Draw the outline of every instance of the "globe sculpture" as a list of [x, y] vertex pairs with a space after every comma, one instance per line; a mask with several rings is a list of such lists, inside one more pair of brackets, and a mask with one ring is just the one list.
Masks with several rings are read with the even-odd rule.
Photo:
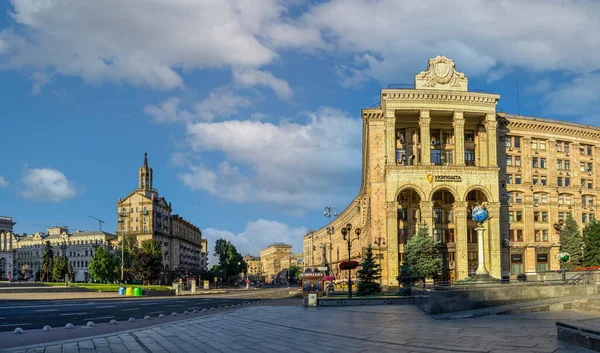
[[570, 258], [570, 254], [569, 254], [565, 252], [559, 252], [555, 257], [558, 261], [562, 263], [566, 263], [569, 262]]
[[476, 222], [481, 224], [487, 220], [489, 216], [489, 212], [485, 206], [478, 205], [473, 208], [472, 213], [472, 217]]

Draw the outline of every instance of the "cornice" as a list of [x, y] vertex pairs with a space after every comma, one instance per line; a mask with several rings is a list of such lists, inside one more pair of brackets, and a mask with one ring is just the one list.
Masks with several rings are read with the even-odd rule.
[[425, 91], [421, 90], [399, 89], [385, 89], [381, 91], [382, 101], [399, 100], [414, 100], [418, 101], [427, 100], [433, 100], [453, 102], [488, 104], [496, 104], [501, 95], [485, 93], [467, 92], [445, 91], [437, 91], [429, 90]]
[[513, 116], [507, 116], [508, 123], [506, 127], [509, 130], [519, 130], [528, 131], [530, 135], [535, 135], [536, 132], [554, 133], [555, 134], [565, 136], [575, 136], [593, 139], [600, 140], [600, 128], [593, 126], [583, 125], [557, 120], [533, 120], [536, 118], [528, 118]]

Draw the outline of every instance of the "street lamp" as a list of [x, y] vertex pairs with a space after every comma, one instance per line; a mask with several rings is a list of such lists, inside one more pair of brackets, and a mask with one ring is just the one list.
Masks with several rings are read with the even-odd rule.
[[[351, 239], [352, 235], [351, 234], [352, 226], [349, 222], [346, 226], [341, 229], [341, 231], [343, 238], [347, 243], [348, 253], [348, 263], [351, 259], [351, 250], [352, 242], [360, 238], [361, 228], [357, 227], [355, 230], [356, 238]], [[351, 270], [348, 265], [348, 297], [352, 299], [352, 289]]]
[[[386, 246], [385, 238], [380, 236], [376, 237], [375, 238], [374, 243], [378, 248], [378, 257], [379, 261], [380, 269], [382, 268], [382, 261], [381, 246]], [[382, 280], [381, 276], [380, 275], [380, 285]]]
[[[332, 235], [333, 235], [335, 231], [335, 227], [333, 225], [326, 227], [327, 233], [329, 236], [329, 254], [330, 256], [329, 261], [330, 265], [330, 269], [333, 262], [332, 255]], [[332, 217], [331, 211], [334, 210], [333, 216], [337, 218], [338, 214], [335, 210], [336, 209], [329, 206], [325, 206], [324, 216], [329, 219], [328, 223], [331, 223], [331, 215]]]
[[121, 244], [120, 244], [122, 249], [121, 260], [121, 283], [125, 282], [124, 281], [124, 254], [125, 238], [125, 234], [123, 225], [126, 221], [124, 219], [128, 216], [122, 212], [119, 215], [120, 220], [117, 222], [121, 224]]

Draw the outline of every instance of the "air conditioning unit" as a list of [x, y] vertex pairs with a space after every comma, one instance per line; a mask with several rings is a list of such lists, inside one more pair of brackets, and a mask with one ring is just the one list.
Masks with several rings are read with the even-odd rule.
[[564, 154], [568, 157], [571, 155], [568, 153]]
[[594, 210], [596, 209], [592, 206], [591, 205], [590, 210], [594, 211], [592, 210]]
[[513, 151], [513, 147], [509, 147], [509, 151]]
[[521, 172], [522, 170], [520, 166], [518, 169], [518, 172]]
[[538, 202], [534, 202], [534, 207], [538, 207], [539, 206]]
[[582, 205], [583, 210], [584, 209], [587, 209], [587, 206], [586, 205]]
[[449, 261], [449, 265], [450, 267], [454, 266], [454, 261]]
[[539, 151], [537, 150], [535, 150], [535, 154], [539, 154]]
[[508, 202], [507, 206], [508, 205], [510, 207], [513, 205], [512, 202]]
[[520, 153], [521, 153], [521, 149], [518, 149], [517, 152]]
[[558, 172], [560, 173], [558, 174], [562, 175], [563, 174], [562, 170]]
[[534, 171], [534, 173], [538, 173], [540, 171], [536, 168]]
[[568, 209], [572, 209], [572, 205], [568, 205]]
[[569, 176], [570, 176], [570, 172], [567, 172], [566, 175]]
[[588, 171], [588, 175], [592, 175], [592, 172], [590, 171]]

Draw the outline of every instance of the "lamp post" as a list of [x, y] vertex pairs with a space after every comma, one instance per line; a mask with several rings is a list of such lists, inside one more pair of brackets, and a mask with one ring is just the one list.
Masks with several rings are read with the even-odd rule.
[[125, 282], [124, 281], [124, 258], [125, 234], [123, 225], [125, 222], [124, 218], [128, 217], [122, 211], [119, 215], [120, 220], [117, 222], [121, 224], [121, 252], [121, 283]]
[[[329, 236], [329, 255], [330, 255], [329, 259], [330, 269], [333, 262], [332, 257], [332, 236], [335, 232], [335, 228], [332, 224], [331, 226], [326, 227], [327, 233]], [[328, 223], [331, 223], [331, 215], [332, 217], [331, 211], [333, 210], [334, 211], [333, 216], [337, 218], [338, 214], [335, 210], [336, 209], [326, 205], [325, 210], [323, 215], [329, 219]]]
[[[348, 262], [350, 262], [351, 256], [351, 250], [352, 242], [360, 238], [361, 228], [357, 227], [355, 230], [356, 237], [353, 239], [351, 239], [352, 235], [351, 230], [352, 232], [352, 226], [349, 222], [346, 226], [341, 229], [341, 231], [343, 238], [347, 243], [348, 253]], [[352, 285], [351, 274], [351, 270], [348, 266], [348, 297], [352, 299]]]
[[[380, 236], [376, 237], [375, 238], [374, 243], [378, 248], [378, 257], [379, 261], [380, 269], [382, 268], [382, 261], [381, 246], [386, 246], [385, 238]], [[382, 281], [381, 275], [380, 278], [380, 285]]]

